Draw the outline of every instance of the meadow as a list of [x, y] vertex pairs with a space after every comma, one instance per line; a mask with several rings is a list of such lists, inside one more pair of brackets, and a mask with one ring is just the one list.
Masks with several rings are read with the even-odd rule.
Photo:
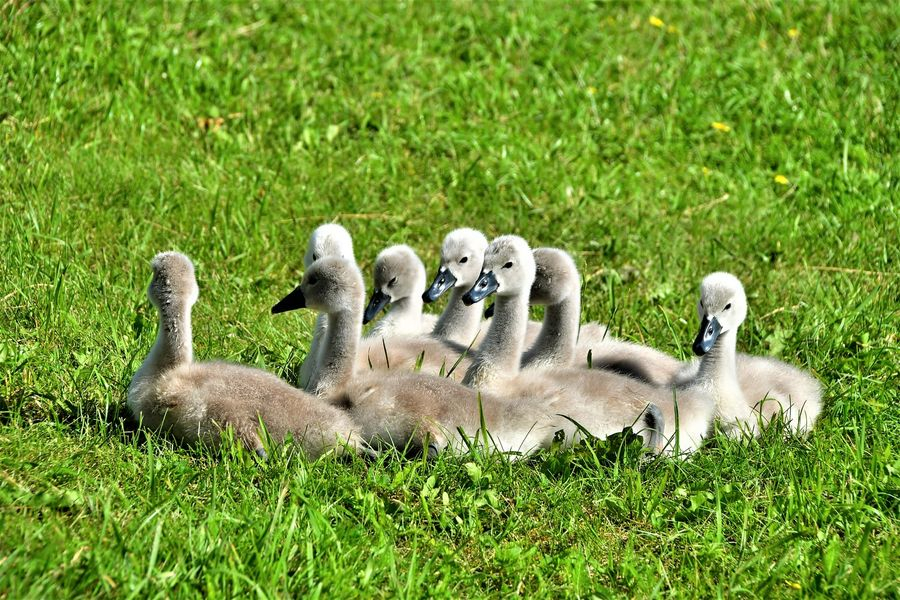
[[[871, 597], [900, 595], [900, 482], [898, 336], [900, 320], [900, 9], [891, 2], [437, 2], [33, 2], [10, 0], [0, 10], [0, 598], [95, 597], [351, 597], [610, 596]], [[310, 342], [312, 314], [271, 317], [269, 307], [298, 283], [309, 232], [329, 220], [349, 228], [367, 278], [377, 251], [395, 242], [414, 246], [433, 276], [442, 237], [457, 225], [525, 236], [533, 246], [561, 246], [574, 255], [583, 275], [583, 319], [609, 322], [615, 335], [687, 358], [696, 328], [696, 288], [705, 273], [726, 269], [743, 279], [751, 308], [737, 348], [782, 359], [812, 371], [825, 386], [825, 410], [816, 430], [803, 440], [773, 430], [746, 444], [717, 435], [691, 460], [647, 460], [612, 440], [512, 463], [476, 453], [433, 460], [308, 460], [289, 446], [262, 463], [236, 447], [218, 456], [135, 431], [123, 411], [127, 384], [156, 337], [156, 314], [146, 297], [150, 260], [159, 250], [178, 249], [195, 260], [201, 293], [194, 311], [195, 356], [231, 359], [294, 378]]]

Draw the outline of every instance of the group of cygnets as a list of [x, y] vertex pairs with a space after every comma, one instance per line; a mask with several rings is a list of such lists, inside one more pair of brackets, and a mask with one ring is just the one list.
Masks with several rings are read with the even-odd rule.
[[[159, 312], [160, 325], [156, 342], [129, 385], [127, 405], [143, 426], [164, 431], [180, 442], [219, 446], [226, 428], [247, 448], [264, 457], [267, 445], [291, 438], [312, 458], [329, 451], [375, 454], [389, 447], [412, 453], [464, 452], [475, 444], [516, 458], [560, 442], [571, 444], [590, 435], [601, 439], [630, 427], [651, 451], [681, 457], [698, 449], [716, 426], [730, 436], [754, 436], [775, 417], [783, 420], [785, 432], [802, 435], [812, 428], [821, 410], [821, 385], [806, 372], [771, 358], [736, 353], [737, 332], [747, 313], [747, 299], [740, 280], [727, 273], [715, 272], [702, 279], [697, 307], [700, 327], [692, 348], [700, 358], [686, 363], [650, 347], [616, 339], [600, 323], [580, 323], [580, 276], [571, 255], [557, 248], [531, 249], [523, 238], [506, 234], [489, 243], [481, 232], [465, 228], [451, 231], [442, 242], [440, 268], [427, 290], [425, 267], [411, 248], [401, 244], [380, 252], [374, 266], [374, 289], [368, 304], [362, 275], [356, 263], [350, 234], [338, 224], [325, 224], [313, 231], [305, 258], [305, 272], [300, 285], [272, 308], [272, 314], [304, 308], [319, 312], [312, 342], [300, 372], [300, 390], [267, 371], [226, 362], [193, 362], [190, 313], [199, 293], [192, 262], [182, 254], [167, 251], [154, 257], [148, 296]], [[439, 317], [423, 313], [423, 304], [435, 301], [449, 290], [449, 301]], [[543, 323], [529, 321], [529, 304], [545, 306]], [[363, 336], [363, 327], [387, 306], [390, 310]], [[495, 294], [488, 320], [481, 301]]]

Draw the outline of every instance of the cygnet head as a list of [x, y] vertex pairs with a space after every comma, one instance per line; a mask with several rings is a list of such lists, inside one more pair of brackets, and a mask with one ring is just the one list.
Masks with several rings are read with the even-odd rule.
[[273, 314], [304, 308], [308, 308], [328, 314], [359, 310], [364, 299], [365, 290], [362, 276], [355, 262], [335, 257], [325, 257], [317, 260], [307, 269], [299, 286], [275, 305], [272, 309]]
[[500, 236], [492, 241], [485, 251], [481, 274], [473, 286], [463, 297], [463, 303], [470, 305], [483, 299], [495, 291], [499, 297], [512, 296], [524, 293], [528, 297], [536, 272], [535, 259], [529, 246], [523, 238], [512, 235]]
[[743, 286], [735, 276], [724, 272], [715, 272], [705, 277], [700, 286], [700, 298], [697, 305], [698, 315], [701, 322], [699, 331], [693, 345], [694, 354], [703, 355], [710, 351], [713, 347], [717, 338], [724, 333], [737, 330], [746, 317], [747, 311], [747, 301]]
[[148, 288], [148, 296], [153, 305], [162, 310], [175, 303], [192, 307], [199, 295], [199, 289], [195, 278], [194, 267], [190, 259], [181, 253], [171, 251], [157, 254], [152, 261], [153, 278]]
[[364, 314], [363, 323], [368, 323], [388, 304], [409, 297], [418, 297], [424, 291], [426, 275], [424, 265], [416, 254], [413, 249], [406, 245], [396, 245], [383, 250], [376, 258], [374, 270], [374, 290]]
[[481, 232], [468, 228], [461, 228], [450, 232], [444, 239], [441, 250], [441, 264], [433, 282], [423, 295], [423, 301], [432, 303], [448, 290], [455, 287], [470, 288], [475, 282], [480, 274], [484, 252], [488, 244], [487, 240]]
[[352, 239], [348, 231], [341, 225], [330, 223], [321, 225], [314, 230], [310, 238], [304, 260], [305, 269], [318, 259], [328, 256], [343, 258], [349, 260], [355, 260], [354, 255]]
[[530, 297], [530, 303], [534, 305], [553, 305], [558, 304], [569, 297], [573, 293], [580, 293], [580, 277], [573, 259], [567, 252], [554, 248], [538, 248], [533, 251], [536, 268], [535, 278], [531, 288]]

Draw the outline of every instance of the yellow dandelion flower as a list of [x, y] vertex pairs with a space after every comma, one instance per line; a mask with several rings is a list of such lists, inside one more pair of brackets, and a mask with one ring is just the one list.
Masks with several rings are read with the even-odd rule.
[[648, 20], [649, 24], [654, 27], [658, 28], [662, 28], [665, 24], [663, 20], [662, 20], [656, 16], [650, 16]]
[[712, 172], [708, 167], [704, 166], [702, 168], [702, 172], [704, 176], [709, 176], [711, 173]]
[[732, 129], [730, 126], [724, 123], [720, 122], [712, 122], [711, 127], [716, 130], [722, 132], [728, 132]]
[[792, 39], [793, 39], [797, 38], [800, 34], [799, 30], [796, 28], [790, 28], [788, 31], [788, 36]]
[[590, 96], [592, 96], [596, 94], [597, 90], [594, 86], [588, 86], [586, 90], [587, 94]]
[[787, 177], [781, 174], [778, 174], [774, 176], [774, 180], [777, 184], [785, 186], [790, 184], [788, 183], [790, 183]]

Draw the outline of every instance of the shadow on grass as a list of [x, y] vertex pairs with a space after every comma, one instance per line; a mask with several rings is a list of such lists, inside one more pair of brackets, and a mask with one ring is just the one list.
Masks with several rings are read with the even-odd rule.
[[542, 472], [550, 477], [562, 478], [585, 472], [598, 472], [619, 467], [631, 467], [638, 468], [647, 463], [648, 451], [641, 436], [634, 433], [631, 427], [626, 427], [620, 432], [601, 439], [587, 435], [571, 446], [564, 446], [565, 439], [560, 430], [557, 435], [551, 448], [534, 456], [532, 460], [537, 461]]

